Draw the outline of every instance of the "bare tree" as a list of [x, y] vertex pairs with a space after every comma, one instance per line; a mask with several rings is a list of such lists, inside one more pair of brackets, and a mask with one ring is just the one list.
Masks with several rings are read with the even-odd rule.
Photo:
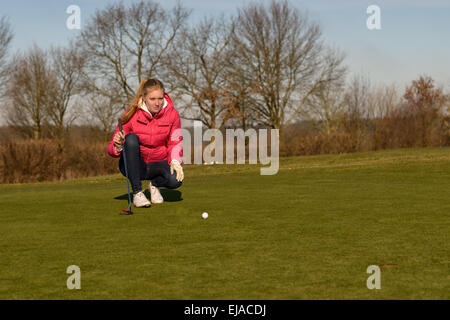
[[369, 118], [374, 119], [380, 119], [384, 118], [389, 115], [400, 106], [401, 102], [401, 98], [399, 94], [395, 84], [389, 85], [383, 85], [376, 88], [371, 91], [369, 99], [370, 101], [369, 105], [371, 106], [369, 113]]
[[346, 69], [341, 66], [343, 59], [343, 55], [334, 50], [325, 47], [320, 40], [321, 34], [320, 27], [315, 23], [310, 22], [305, 15], [295, 8], [291, 7], [287, 1], [280, 3], [273, 0], [267, 8], [263, 4], [253, 3], [239, 10], [234, 22], [235, 26], [233, 36], [233, 66], [235, 78], [245, 83], [246, 87], [251, 89], [250, 107], [260, 115], [258, 120], [261, 124], [280, 129], [298, 117], [300, 112], [304, 107], [309, 97], [317, 90], [325, 85], [341, 79]]
[[370, 97], [372, 107], [369, 117], [373, 128], [372, 130], [373, 150], [384, 149], [395, 147], [399, 147], [398, 140], [399, 136], [403, 136], [407, 134], [404, 130], [401, 110], [402, 106], [402, 102], [401, 97], [397, 90], [396, 86], [394, 84], [390, 85], [384, 85], [377, 88], [371, 92]]
[[66, 148], [66, 139], [68, 131], [77, 116], [77, 112], [70, 112], [69, 108], [74, 101], [74, 96], [79, 93], [80, 87], [81, 73], [86, 60], [82, 52], [72, 43], [66, 48], [59, 47], [50, 49], [51, 55], [52, 73], [54, 80], [49, 87], [49, 97], [46, 109], [46, 113], [49, 126], [50, 135], [58, 142], [59, 151], [64, 152]]
[[5, 17], [0, 18], [0, 97], [3, 92], [4, 86], [4, 81], [6, 77], [10, 70], [7, 60], [8, 55], [8, 51], [10, 43], [13, 37], [13, 34], [9, 23]]
[[207, 128], [222, 128], [230, 116], [229, 109], [229, 101], [225, 95], [227, 84], [227, 66], [225, 62], [230, 49], [230, 25], [223, 17], [219, 19], [213, 18], [206, 18], [197, 24], [184, 31], [174, 47], [168, 54], [165, 60], [167, 68], [171, 71], [171, 82], [175, 83], [180, 95], [187, 99], [186, 108], [182, 114], [185, 119], [201, 121]]
[[345, 94], [345, 100], [346, 112], [356, 118], [360, 119], [368, 117], [372, 108], [372, 104], [371, 95], [373, 89], [369, 78], [361, 75], [355, 75], [350, 81], [346, 89]]
[[[239, 127], [245, 131], [249, 128], [255, 127], [258, 125], [259, 115], [251, 106], [251, 96], [253, 93], [252, 88], [238, 79], [234, 77], [233, 73], [229, 71], [228, 76], [229, 78], [224, 93], [225, 102], [227, 106], [228, 126], [233, 127]], [[227, 65], [231, 65], [228, 62]]]
[[17, 55], [13, 62], [13, 70], [8, 79], [8, 83], [6, 95], [7, 99], [7, 106], [6, 119], [8, 124], [20, 130], [27, 136], [31, 138], [38, 139], [42, 138], [43, 127], [46, 117], [46, 110], [51, 94], [51, 88], [55, 86], [55, 78], [49, 67], [48, 55], [35, 44], [27, 53]]
[[332, 83], [320, 86], [314, 93], [310, 95], [305, 104], [304, 109], [300, 111], [300, 113], [304, 119], [310, 119], [314, 125], [327, 134], [330, 134], [334, 131], [338, 130], [341, 120], [345, 113], [344, 86], [344, 82], [336, 81]]
[[88, 95], [87, 102], [88, 107], [85, 111], [85, 117], [88, 117], [89, 122], [94, 123], [99, 125], [103, 133], [103, 139], [106, 141], [111, 138], [111, 131], [114, 130], [114, 126], [117, 124], [117, 120], [121, 113], [123, 113], [122, 105], [114, 102], [111, 98], [94, 94]]
[[173, 43], [180, 30], [185, 23], [189, 13], [179, 4], [170, 11], [163, 10], [158, 3], [151, 1], [141, 1], [125, 7], [123, 3], [112, 4], [97, 12], [81, 33], [78, 43], [83, 49], [87, 57], [87, 64], [84, 83], [86, 91], [107, 97], [116, 103], [127, 105], [134, 95], [140, 81], [145, 78], [157, 76], [164, 79], [164, 71], [161, 67], [162, 58], [165, 53], [172, 48]]

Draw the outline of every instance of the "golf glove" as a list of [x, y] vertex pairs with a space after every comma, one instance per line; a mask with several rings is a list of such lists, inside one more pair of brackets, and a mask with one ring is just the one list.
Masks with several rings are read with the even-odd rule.
[[182, 167], [180, 163], [176, 160], [172, 160], [170, 166], [170, 171], [172, 175], [175, 170], [176, 174], [176, 177], [177, 181], [183, 181], [184, 177], [184, 175]]

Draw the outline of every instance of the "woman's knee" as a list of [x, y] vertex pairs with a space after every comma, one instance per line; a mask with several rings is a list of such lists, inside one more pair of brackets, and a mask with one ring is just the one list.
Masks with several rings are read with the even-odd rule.
[[176, 189], [180, 187], [182, 184], [182, 182], [177, 180], [176, 179], [176, 175], [175, 173], [171, 175], [170, 176], [170, 177], [167, 184], [166, 188], [172, 189]]
[[139, 139], [137, 135], [133, 133], [130, 133], [125, 136], [125, 146], [128, 148], [138, 148], [139, 146]]

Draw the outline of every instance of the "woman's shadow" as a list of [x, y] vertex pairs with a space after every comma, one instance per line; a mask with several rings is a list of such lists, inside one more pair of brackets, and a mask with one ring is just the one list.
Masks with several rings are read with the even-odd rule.
[[[176, 190], [161, 188], [160, 190], [161, 194], [164, 199], [165, 202], [176, 202], [181, 201], [183, 200], [181, 191]], [[116, 197], [113, 199], [120, 200], [128, 200], [128, 194], [126, 193], [124, 194]], [[148, 199], [150, 199], [150, 193], [148, 189], [147, 188], [144, 192]]]

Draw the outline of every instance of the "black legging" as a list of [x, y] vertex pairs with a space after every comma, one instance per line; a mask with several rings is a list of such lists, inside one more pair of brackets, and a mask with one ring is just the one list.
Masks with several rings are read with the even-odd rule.
[[[139, 139], [135, 133], [126, 134], [124, 146], [127, 159], [128, 177], [132, 186], [133, 194], [143, 190], [142, 188], [141, 180], [151, 180], [153, 186], [158, 187], [165, 187], [171, 189], [175, 189], [181, 186], [182, 182], [176, 181], [176, 172], [170, 175], [170, 166], [166, 160], [149, 163], [145, 163], [140, 154]], [[123, 159], [123, 151], [119, 161], [119, 169], [124, 176], [126, 176], [125, 171], [125, 167]]]

